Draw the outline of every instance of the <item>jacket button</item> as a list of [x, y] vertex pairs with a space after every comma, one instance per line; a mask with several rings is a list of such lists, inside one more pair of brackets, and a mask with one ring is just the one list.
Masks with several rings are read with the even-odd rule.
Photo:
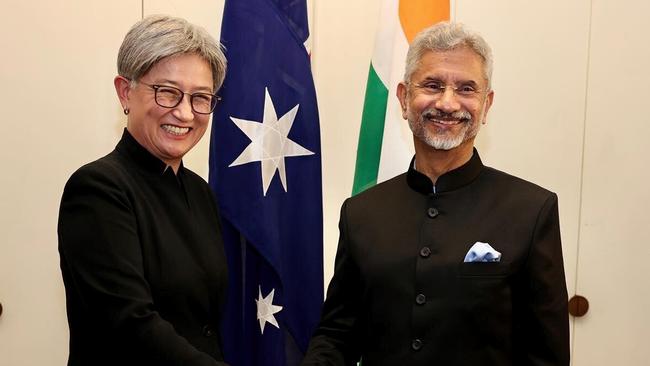
[[206, 325], [202, 328], [202, 332], [203, 336], [208, 337], [212, 337], [214, 334], [214, 330], [209, 325]]
[[431, 207], [427, 209], [427, 216], [430, 218], [434, 218], [438, 216], [439, 215], [439, 211], [435, 208]]
[[423, 294], [418, 294], [415, 300], [418, 305], [423, 305], [426, 301], [426, 296]]
[[431, 254], [431, 249], [428, 247], [422, 247], [420, 251], [420, 256], [424, 258], [426, 258], [430, 256]]
[[417, 351], [421, 349], [423, 345], [423, 342], [419, 339], [414, 339], [411, 345], [413, 350]]

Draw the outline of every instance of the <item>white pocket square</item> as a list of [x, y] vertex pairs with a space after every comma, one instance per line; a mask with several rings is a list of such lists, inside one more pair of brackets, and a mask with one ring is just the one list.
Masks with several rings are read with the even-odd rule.
[[464, 258], [464, 262], [499, 262], [501, 258], [501, 253], [497, 251], [491, 246], [487, 243], [480, 242], [476, 242], [469, 250]]

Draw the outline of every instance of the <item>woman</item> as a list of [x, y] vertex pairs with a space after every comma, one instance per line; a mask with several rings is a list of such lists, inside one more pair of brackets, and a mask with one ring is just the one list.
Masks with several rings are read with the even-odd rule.
[[135, 24], [125, 37], [118, 55], [118, 75], [113, 81], [127, 120], [127, 126], [115, 150], [106, 156], [79, 169], [67, 182], [60, 207], [58, 231], [61, 266], [66, 293], [70, 340], [69, 365], [223, 365], [218, 332], [219, 316], [227, 282], [227, 272], [216, 205], [210, 189], [203, 179], [183, 166], [182, 158], [203, 136], [218, 98], [215, 94], [225, 78], [226, 61], [219, 44], [203, 30], [181, 19], [164, 16], [150, 16]]

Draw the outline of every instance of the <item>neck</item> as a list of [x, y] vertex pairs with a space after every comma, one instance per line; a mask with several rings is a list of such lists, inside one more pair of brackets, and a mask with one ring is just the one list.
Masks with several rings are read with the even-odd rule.
[[435, 185], [438, 178], [444, 174], [461, 166], [466, 163], [471, 159], [473, 152], [473, 140], [466, 141], [457, 147], [450, 150], [440, 150], [432, 148], [419, 140], [415, 138], [416, 164], [416, 170], [421, 173], [426, 175]]

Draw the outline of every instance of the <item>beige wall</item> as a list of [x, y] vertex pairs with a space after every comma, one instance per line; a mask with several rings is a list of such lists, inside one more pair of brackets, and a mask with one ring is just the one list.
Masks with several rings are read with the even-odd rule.
[[[56, 217], [63, 185], [74, 169], [111, 151], [125, 123], [111, 82], [115, 74], [115, 56], [124, 33], [142, 14], [172, 13], [204, 26], [218, 38], [223, 0], [114, 0], [100, 3], [79, 0], [2, 1], [0, 15], [0, 105], [5, 136], [0, 146], [0, 156], [5, 164], [0, 175], [0, 301], [5, 313], [0, 317], [0, 365], [64, 365], [68, 353], [64, 295], [56, 250]], [[649, 99], [647, 72], [649, 48], [641, 35], [648, 32], [630, 20], [649, 13], [644, 0], [551, 0], [534, 3], [508, 0], [452, 0], [452, 17], [481, 31], [493, 46], [495, 55], [494, 87], [497, 93], [488, 124], [482, 131], [477, 143], [486, 164], [514, 173], [559, 193], [569, 294], [573, 293], [578, 279], [588, 284], [578, 288], [593, 289], [588, 280], [600, 271], [598, 265], [590, 267], [578, 259], [580, 234], [588, 225], [600, 225], [598, 212], [608, 207], [583, 203], [582, 185], [608, 179], [599, 173], [601, 146], [610, 129], [620, 132], [633, 119], [646, 121], [640, 128], [617, 134], [615, 142], [624, 145], [633, 137], [634, 152], [623, 152], [601, 169], [625, 162], [625, 153], [643, 156], [649, 151], [643, 137], [648, 136], [647, 117], [635, 109]], [[337, 236], [338, 209], [343, 199], [350, 195], [365, 83], [378, 22], [380, 0], [315, 0], [313, 3], [312, 62], [320, 107], [323, 153], [324, 224], [325, 225], [325, 278], [330, 279]], [[207, 137], [186, 157], [186, 165], [201, 174], [207, 176]], [[581, 338], [581, 365], [594, 365], [598, 361], [588, 357], [590, 343], [602, 348], [602, 339]], [[637, 227], [650, 224], [637, 199], [615, 207], [622, 213], [628, 206], [635, 206]], [[649, 298], [646, 281], [636, 284], [640, 298], [631, 298], [644, 305]], [[646, 205], [650, 203], [642, 184], [631, 185], [632, 193]], [[626, 101], [626, 94], [609, 91], [635, 93], [635, 104], [608, 104], [610, 96]], [[607, 29], [615, 28], [642, 32], [634, 38], [625, 33], [612, 39]], [[639, 182], [649, 179], [643, 168], [626, 175], [626, 179]], [[585, 199], [598, 202], [598, 187], [589, 185]], [[626, 52], [627, 67], [620, 59], [607, 61], [614, 53]], [[576, 323], [576, 334], [600, 334]], [[598, 260], [597, 252], [589, 252], [590, 264]], [[646, 72], [645, 79], [637, 85], [636, 75]], [[636, 241], [647, 241], [647, 234], [632, 237]], [[577, 272], [576, 262], [591, 272]], [[615, 318], [615, 309], [605, 313], [608, 319]], [[610, 44], [624, 44], [610, 52]], [[603, 309], [603, 302], [595, 303], [595, 310]], [[627, 12], [614, 12], [615, 9], [628, 8]], [[584, 160], [589, 174], [583, 175]], [[610, 12], [621, 16], [606, 18]], [[618, 295], [629, 296], [633, 290]]]
[[80, 165], [106, 153], [113, 147], [122, 124], [122, 117], [112, 85], [115, 69], [115, 54], [125, 29], [141, 17], [139, 3], [127, 0], [106, 2], [56, 1], [2, 1], [0, 20], [0, 72], [2, 123], [6, 133], [0, 146], [0, 158], [3, 164], [0, 182], [0, 301], [5, 309], [0, 319], [0, 365], [64, 365], [67, 355], [67, 326], [65, 318], [64, 295], [59, 271], [56, 238], [56, 223], [59, 199], [67, 176]]

